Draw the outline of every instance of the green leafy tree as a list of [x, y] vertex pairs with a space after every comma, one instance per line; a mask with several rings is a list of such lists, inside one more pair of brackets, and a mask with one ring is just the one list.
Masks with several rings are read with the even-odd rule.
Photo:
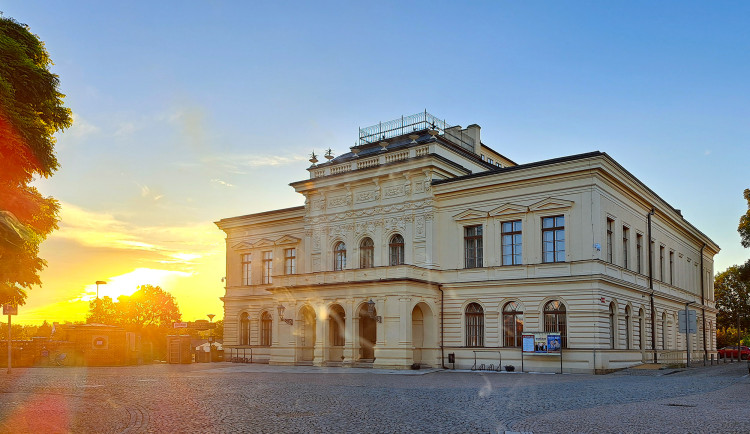
[[179, 308], [173, 296], [158, 286], [148, 285], [141, 285], [136, 292], [129, 296], [120, 296], [116, 302], [107, 296], [92, 300], [89, 305], [89, 312], [86, 323], [97, 323], [123, 326], [130, 330], [136, 331], [146, 328], [171, 328], [174, 322], [180, 322], [181, 314]]
[[750, 267], [750, 261], [741, 266], [732, 266], [716, 276], [714, 284], [716, 305], [719, 310], [717, 318], [717, 327], [737, 327], [738, 319], [740, 320], [741, 328], [746, 328], [747, 323], [750, 322], [750, 284], [744, 275], [744, 271]]
[[41, 40], [24, 25], [10, 18], [0, 16], [0, 301], [23, 304], [31, 285], [42, 284], [38, 274], [47, 263], [38, 256], [40, 243], [57, 227], [59, 204], [52, 198], [43, 196], [29, 184], [36, 176], [49, 177], [59, 166], [54, 153], [55, 133], [73, 125], [71, 111], [63, 105], [64, 95], [59, 92], [59, 77], [48, 70], [53, 63]]
[[750, 189], [744, 189], [744, 197], [748, 204], [748, 210], [745, 214], [740, 217], [740, 223], [739, 221], [738, 231], [741, 237], [741, 242], [742, 246], [746, 248], [750, 247]]
[[118, 299], [119, 310], [122, 324], [127, 325], [137, 329], [149, 327], [165, 328], [172, 328], [173, 322], [178, 322], [181, 318], [181, 314], [178, 306], [173, 296], [158, 286], [146, 285], [141, 285], [136, 292], [129, 296], [120, 296]]
[[35, 337], [44, 337], [48, 338], [51, 337], [52, 333], [52, 326], [45, 320], [37, 329], [34, 334]]
[[101, 324], [116, 325], [121, 323], [120, 314], [118, 307], [109, 295], [102, 298], [98, 298], [90, 301], [89, 312], [85, 321], [90, 324], [93, 323]]
[[97, 323], [123, 326], [126, 330], [140, 333], [144, 347], [144, 351], [157, 359], [164, 359], [166, 355], [166, 336], [174, 332], [172, 324], [181, 320], [181, 314], [179, 308], [173, 296], [158, 286], [148, 285], [141, 285], [136, 292], [129, 296], [120, 296], [115, 303], [109, 296], [90, 301], [87, 323]]
[[215, 327], [214, 329], [210, 329], [205, 331], [201, 331], [198, 333], [198, 337], [205, 339], [212, 336], [219, 342], [223, 342], [224, 332], [224, 320], [214, 321]]

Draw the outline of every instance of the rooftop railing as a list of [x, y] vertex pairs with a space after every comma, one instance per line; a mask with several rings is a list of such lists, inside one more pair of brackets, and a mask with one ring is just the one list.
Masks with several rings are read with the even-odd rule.
[[432, 115], [426, 111], [385, 122], [381, 122], [375, 125], [359, 129], [359, 144], [360, 146], [386, 140], [392, 138], [424, 130], [435, 130], [444, 135], [446, 134], [446, 130], [455, 129], [448, 132], [448, 136], [460, 146], [470, 151], [474, 151], [474, 142], [473, 138], [461, 132], [459, 128], [452, 127], [444, 119], [440, 119]]

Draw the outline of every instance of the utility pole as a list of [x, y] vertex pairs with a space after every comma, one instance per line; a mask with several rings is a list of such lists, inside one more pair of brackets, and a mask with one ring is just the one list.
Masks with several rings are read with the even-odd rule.
[[7, 373], [11, 375], [12, 363], [12, 336], [11, 329], [12, 331], [11, 316], [18, 314], [18, 309], [17, 305], [13, 305], [8, 303], [3, 305], [3, 314], [8, 316], [8, 330], [7, 353]]
[[740, 312], [738, 308], [737, 315], [737, 340], [738, 338], [737, 344], [738, 342], [737, 349], [737, 361], [740, 362], [741, 360], [741, 343], [740, 322]]
[[8, 334], [7, 357], [7, 374], [11, 374], [12, 358], [12, 348], [11, 325], [11, 315], [12, 314], [8, 313]]
[[99, 298], [99, 285], [102, 284], [107, 284], [107, 282], [105, 281], [97, 281], [95, 282], [96, 286], [96, 291], [97, 291], [96, 295], [97, 301]]

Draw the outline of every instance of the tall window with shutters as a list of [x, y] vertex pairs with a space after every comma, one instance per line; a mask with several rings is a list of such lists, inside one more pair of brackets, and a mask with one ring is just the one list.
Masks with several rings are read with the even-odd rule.
[[561, 216], [547, 217], [542, 218], [542, 241], [543, 263], [565, 262], [565, 220], [564, 216], [560, 215]]
[[343, 270], [346, 266], [346, 246], [344, 242], [338, 242], [334, 247], [334, 270], [339, 271]]
[[242, 264], [241, 263], [242, 271], [242, 285], [252, 285], [252, 276], [251, 272], [252, 264], [252, 253], [246, 253], [241, 256]]
[[360, 262], [360, 268], [370, 268], [374, 267], [374, 243], [372, 239], [368, 237], [362, 239], [359, 246]]
[[482, 225], [477, 225], [473, 226], [468, 226], [464, 228], [464, 239], [465, 261], [465, 268], [478, 268], [483, 266], [483, 234]]
[[389, 265], [393, 266], [398, 265], [404, 264], [404, 238], [400, 234], [396, 234], [391, 237], [389, 244]]
[[501, 240], [502, 256], [502, 265], [518, 265], [522, 264], [522, 220], [515, 220], [517, 221], [503, 222], [501, 226], [502, 232]]
[[466, 308], [465, 314], [466, 340], [466, 347], [480, 347], [484, 346], [484, 315], [483, 308], [477, 303], [471, 303]]
[[261, 314], [261, 335], [260, 346], [271, 346], [272, 330], [272, 318], [269, 312], [265, 311]]
[[508, 302], [503, 308], [503, 322], [504, 340], [503, 345], [507, 347], [518, 347], [522, 346], [523, 321], [523, 313], [517, 302]]
[[561, 334], [562, 344], [563, 348], [567, 348], [567, 338], [566, 315], [566, 308], [564, 304], [558, 300], [551, 300], [544, 305], [544, 332], [558, 332]]

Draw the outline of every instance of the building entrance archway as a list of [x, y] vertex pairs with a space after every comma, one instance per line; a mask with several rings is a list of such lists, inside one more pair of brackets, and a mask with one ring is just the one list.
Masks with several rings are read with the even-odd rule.
[[378, 315], [374, 309], [371, 315], [366, 302], [361, 306], [358, 312], [359, 320], [358, 346], [359, 348], [359, 360], [363, 362], [369, 362], [374, 361], [375, 357], [374, 352], [374, 348], [377, 338], [377, 323], [374, 316]]
[[435, 319], [431, 308], [425, 303], [419, 303], [413, 308], [411, 316], [412, 325], [411, 329], [412, 333], [411, 339], [412, 343], [413, 363], [427, 364], [431, 366], [435, 363], [437, 355], [437, 335]]
[[300, 312], [297, 340], [298, 358], [299, 361], [312, 362], [314, 358], [314, 350], [316, 338], [316, 316], [314, 310], [309, 306], [304, 306]]
[[335, 304], [330, 307], [328, 311], [328, 333], [327, 356], [326, 360], [330, 362], [342, 362], [344, 358], [343, 353], [346, 344], [345, 323], [346, 319], [344, 310], [342, 306]]

